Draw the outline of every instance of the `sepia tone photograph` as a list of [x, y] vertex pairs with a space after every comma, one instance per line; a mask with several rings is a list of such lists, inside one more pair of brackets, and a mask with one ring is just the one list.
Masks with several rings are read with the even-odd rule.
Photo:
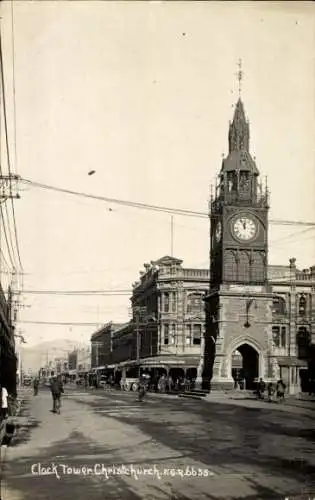
[[313, 1], [187, 1], [1, 0], [0, 11], [0, 500], [315, 500], [315, 9]]

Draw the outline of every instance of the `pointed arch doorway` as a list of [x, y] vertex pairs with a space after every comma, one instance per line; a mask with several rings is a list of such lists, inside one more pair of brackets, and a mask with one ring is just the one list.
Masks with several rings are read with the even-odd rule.
[[259, 376], [259, 355], [255, 348], [248, 344], [244, 343], [237, 348], [232, 354], [232, 375], [233, 379], [239, 383], [241, 381], [245, 381], [245, 385], [243, 388], [247, 390], [254, 390], [256, 386], [256, 381]]

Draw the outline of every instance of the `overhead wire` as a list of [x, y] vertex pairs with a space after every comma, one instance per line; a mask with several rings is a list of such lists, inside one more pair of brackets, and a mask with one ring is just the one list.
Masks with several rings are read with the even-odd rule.
[[274, 246], [274, 245], [278, 245], [279, 243], [286, 242], [292, 238], [298, 238], [302, 235], [311, 231], [315, 231], [315, 227], [307, 227], [301, 231], [292, 233], [281, 238], [271, 241], [270, 244]]
[[[8, 200], [5, 200], [4, 204], [6, 212], [8, 224], [8, 230], [11, 247], [12, 255], [14, 256], [12, 259], [12, 263], [15, 270], [17, 268], [14, 249], [15, 247], [18, 256], [20, 266], [22, 266], [19, 249], [19, 244], [17, 234], [14, 205], [13, 201], [11, 180], [12, 176], [10, 152], [8, 134], [7, 114], [6, 101], [5, 85], [4, 76], [3, 53], [2, 48], [2, 37], [0, 32], [0, 52], [1, 86], [1, 91], [3, 110], [5, 141], [7, 160], [7, 165], [9, 177], [9, 197], [11, 201], [12, 210], [13, 216], [13, 225], [15, 240], [15, 246], [13, 244], [13, 240], [10, 223], [10, 219], [6, 202]], [[2, 218], [5, 231], [5, 224], [2, 207], [2, 203], [0, 210], [1, 210]], [[2, 166], [1, 168], [1, 175], [3, 175]], [[8, 244], [8, 238], [6, 237], [7, 246]]]
[[41, 325], [68, 326], [91, 326], [96, 327], [103, 324], [104, 323], [96, 322], [64, 322], [44, 321], [34, 321], [22, 320], [18, 323], [25, 324]]
[[[67, 189], [49, 185], [23, 178], [19, 178], [22, 183], [43, 189], [86, 198], [93, 199], [109, 203], [118, 204], [135, 208], [167, 213], [177, 215], [201, 218], [208, 218], [209, 214], [206, 212], [197, 211], [186, 209], [147, 204], [140, 202], [136, 202], [114, 198], [111, 198], [103, 196], [89, 194], [84, 192]], [[269, 222], [276, 225], [309, 226], [315, 227], [315, 222], [299, 221], [272, 219]]]

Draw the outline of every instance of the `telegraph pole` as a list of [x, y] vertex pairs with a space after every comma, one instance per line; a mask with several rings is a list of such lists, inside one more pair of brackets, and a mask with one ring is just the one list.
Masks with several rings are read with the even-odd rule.
[[136, 353], [137, 371], [137, 375], [139, 379], [140, 377], [140, 336], [139, 325], [140, 321], [139, 315], [139, 311], [136, 311]]

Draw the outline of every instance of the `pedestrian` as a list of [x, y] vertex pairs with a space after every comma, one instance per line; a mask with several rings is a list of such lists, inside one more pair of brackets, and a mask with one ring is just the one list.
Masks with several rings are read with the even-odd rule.
[[37, 377], [36, 376], [33, 382], [34, 395], [35, 397], [38, 393], [39, 387], [39, 381]]
[[267, 387], [268, 398], [268, 402], [272, 402], [272, 397], [274, 393], [274, 388], [272, 382], [270, 382]]
[[257, 394], [259, 399], [264, 399], [264, 394], [266, 386], [266, 385], [262, 378], [260, 378], [257, 387]]
[[141, 402], [142, 402], [145, 395], [146, 394], [147, 384], [145, 377], [142, 375], [141, 377], [140, 375], [138, 386], [138, 401]]
[[285, 392], [286, 386], [282, 379], [279, 379], [278, 383], [277, 381], [276, 391], [277, 395], [277, 399], [281, 401], [284, 401], [285, 397]]
[[6, 388], [4, 387], [2, 387], [1, 394], [2, 401], [1, 410], [1, 418], [0, 420], [7, 419], [8, 417], [8, 393]]
[[52, 412], [60, 414], [61, 402], [61, 394], [64, 393], [63, 385], [60, 376], [56, 377], [54, 376], [52, 379], [51, 386], [51, 390], [53, 402], [53, 407]]

